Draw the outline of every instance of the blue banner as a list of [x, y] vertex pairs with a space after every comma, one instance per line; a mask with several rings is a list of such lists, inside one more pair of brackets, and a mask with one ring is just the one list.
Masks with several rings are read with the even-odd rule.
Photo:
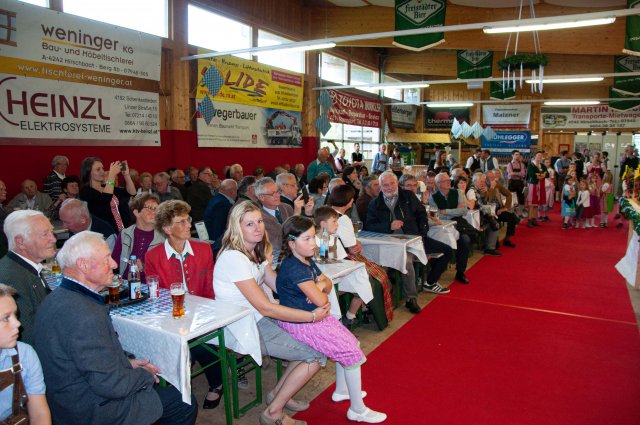
[[487, 140], [484, 135], [481, 138], [481, 147], [484, 149], [489, 149], [492, 154], [511, 154], [512, 151], [517, 149], [523, 153], [529, 153], [531, 142], [531, 131], [495, 131], [495, 135], [491, 140]]

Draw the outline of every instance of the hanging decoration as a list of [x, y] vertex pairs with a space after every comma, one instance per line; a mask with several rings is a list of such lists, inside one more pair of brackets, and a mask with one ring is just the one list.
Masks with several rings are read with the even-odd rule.
[[[544, 67], [548, 64], [548, 58], [540, 52], [540, 42], [537, 30], [532, 32], [533, 37], [534, 53], [518, 53], [519, 32], [516, 33], [513, 52], [510, 53], [511, 40], [513, 33], [510, 33], [506, 48], [504, 58], [498, 61], [498, 66], [502, 71], [502, 87], [503, 93], [513, 90], [515, 91], [517, 85], [522, 89], [525, 69], [531, 71], [530, 78], [535, 82], [531, 84], [531, 89], [532, 93], [538, 92], [542, 94], [543, 86]], [[529, 9], [531, 18], [536, 18], [533, 4], [533, 0], [529, 0]], [[524, 0], [521, 0], [518, 15], [518, 20], [522, 19], [522, 13]]]
[[328, 114], [329, 110], [333, 104], [333, 101], [327, 90], [323, 90], [320, 94], [318, 101], [320, 109], [320, 115], [315, 124], [316, 128], [321, 132], [323, 136], [326, 135], [331, 128], [332, 127], [330, 123], [328, 118]]

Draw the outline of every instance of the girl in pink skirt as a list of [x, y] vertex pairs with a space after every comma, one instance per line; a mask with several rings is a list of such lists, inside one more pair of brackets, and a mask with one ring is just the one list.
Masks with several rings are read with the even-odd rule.
[[[363, 397], [367, 394], [361, 390], [361, 366], [366, 359], [355, 336], [348, 330], [332, 315], [323, 319], [309, 323], [278, 322], [279, 326], [295, 339], [308, 345], [336, 362], [336, 389], [332, 396], [333, 401], [350, 400], [351, 404], [347, 414], [348, 419], [356, 422], [379, 423], [385, 421], [387, 416], [383, 413], [374, 411], [364, 406]], [[281, 262], [276, 281], [276, 286], [281, 305], [311, 311], [328, 303], [328, 295], [333, 288], [332, 283], [320, 270], [312, 259], [316, 247], [314, 222], [309, 219], [299, 216], [292, 216], [283, 223], [283, 244], [281, 252]]]

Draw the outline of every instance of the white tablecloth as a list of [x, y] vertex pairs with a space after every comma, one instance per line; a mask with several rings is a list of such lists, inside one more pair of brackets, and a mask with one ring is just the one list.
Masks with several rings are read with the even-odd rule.
[[457, 249], [457, 241], [459, 237], [459, 232], [455, 228], [455, 222], [451, 220], [441, 220], [443, 224], [441, 225], [430, 225], [428, 235], [431, 238], [446, 244], [453, 249]]
[[[373, 294], [364, 263], [347, 260], [341, 260], [337, 263], [327, 264], [317, 264], [321, 270], [333, 283], [338, 285], [340, 291], [348, 292], [357, 294], [365, 303], [369, 303], [373, 298]], [[335, 287], [329, 295], [331, 306], [331, 314], [340, 320], [341, 314]]]
[[141, 359], [147, 359], [160, 368], [162, 377], [182, 392], [184, 403], [191, 403], [191, 364], [188, 344], [190, 340], [202, 337], [225, 326], [225, 346], [239, 353], [251, 355], [259, 365], [262, 361], [257, 328], [254, 318], [248, 309], [234, 305], [187, 294], [185, 301], [185, 317], [178, 319], [173, 319], [170, 292], [161, 288], [159, 300], [153, 301], [149, 300], [127, 307], [112, 310], [111, 315], [114, 327], [125, 350], [134, 354]]
[[363, 249], [362, 255], [377, 264], [399, 270], [402, 274], [407, 273], [406, 266], [406, 260], [407, 252], [412, 253], [423, 264], [427, 264], [427, 258], [421, 236], [413, 235], [391, 234], [384, 234], [365, 231], [360, 231], [357, 237], [361, 241]]
[[480, 212], [479, 210], [468, 210], [465, 216], [464, 215], [465, 220], [475, 228], [479, 231], [481, 229]]

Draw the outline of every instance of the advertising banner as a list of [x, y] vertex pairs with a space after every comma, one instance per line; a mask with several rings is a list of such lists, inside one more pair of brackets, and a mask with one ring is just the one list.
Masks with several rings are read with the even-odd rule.
[[[446, 7], [446, 0], [395, 0], [395, 31], [443, 26], [445, 21]], [[418, 51], [424, 50], [444, 42], [444, 32], [418, 35], [395, 37], [393, 43], [396, 46], [411, 50]]]
[[481, 140], [481, 147], [484, 149], [489, 149], [492, 154], [507, 154], [511, 155], [512, 151], [516, 149], [524, 153], [529, 152], [531, 143], [531, 131], [495, 131], [492, 139], [488, 140], [483, 133]]
[[[640, 95], [640, 78], [639, 74], [634, 76], [622, 76], [614, 77], [614, 81], [613, 90], [625, 95]], [[640, 70], [640, 56], [614, 56], [614, 73], [639, 72]]]
[[381, 128], [382, 124], [381, 111], [382, 105], [380, 101], [375, 99], [351, 94], [334, 90], [327, 90], [333, 102], [328, 114], [328, 118], [330, 122], [359, 126]]
[[457, 50], [457, 65], [458, 79], [490, 78], [492, 74], [493, 52], [481, 50]]
[[[301, 122], [301, 112], [236, 104], [231, 104], [227, 102], [213, 102], [213, 117], [208, 125], [203, 117], [198, 114], [197, 119], [198, 147], [266, 148], [271, 147], [301, 147], [302, 143]], [[200, 100], [196, 100], [196, 111], [199, 106]]]
[[490, 98], [496, 100], [503, 100], [512, 99], [516, 97], [515, 89], [511, 86], [509, 87], [501, 82], [495, 81], [490, 81]]
[[528, 127], [530, 120], [531, 108], [531, 104], [513, 104], [509, 105], [482, 105], [483, 125], [488, 125], [492, 127]]
[[15, 1], [0, 0], [0, 35], [0, 68], [2, 91], [7, 95], [0, 97], [0, 144], [22, 144], [26, 142], [44, 144], [110, 144], [159, 145], [158, 106], [158, 92], [160, 76], [161, 43], [158, 37]]
[[556, 107], [541, 107], [541, 129], [580, 129], [603, 128], [623, 128], [635, 129], [640, 128], [640, 105], [624, 111], [615, 110], [607, 104], [590, 106]]
[[[640, 16], [636, 15], [626, 16], [626, 22], [625, 45], [622, 53], [633, 55], [640, 56]], [[629, 9], [636, 8], [640, 8], [640, 0], [627, 0], [627, 5]]]
[[[213, 101], [296, 111], [302, 111], [304, 75], [251, 61], [230, 56], [219, 57], [207, 58], [198, 60], [198, 69], [201, 80], [196, 95], [196, 99], [202, 99], [207, 95], [211, 96]], [[209, 79], [213, 80], [218, 84], [208, 84]], [[203, 49], [198, 53], [205, 53]], [[213, 93], [211, 87], [215, 88]]]
[[444, 129], [448, 130], [452, 128], [454, 118], [460, 123], [470, 121], [470, 107], [456, 108], [435, 108], [425, 107], [424, 112], [425, 128], [432, 129]]
[[415, 128], [417, 112], [417, 106], [413, 105], [391, 105], [391, 110], [392, 124], [394, 128], [416, 129]]

